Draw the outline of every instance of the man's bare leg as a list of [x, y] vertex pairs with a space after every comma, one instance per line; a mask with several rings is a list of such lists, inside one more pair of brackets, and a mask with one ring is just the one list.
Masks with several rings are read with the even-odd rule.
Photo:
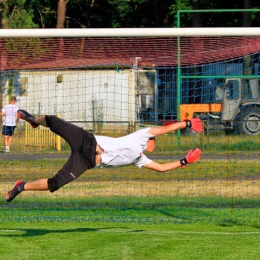
[[40, 191], [44, 191], [48, 190], [48, 179], [41, 179], [34, 181], [25, 183], [21, 180], [18, 180], [15, 184], [15, 186], [11, 190], [6, 193], [6, 201], [9, 202], [10, 202], [18, 195], [23, 191], [27, 191], [31, 190], [31, 191], [35, 190]]
[[7, 146], [10, 147], [12, 142], [12, 136], [8, 136], [7, 139]]
[[5, 152], [9, 152], [9, 136], [5, 135], [4, 137], [5, 151]]
[[47, 183], [48, 179], [46, 178], [42, 179], [40, 179], [35, 181], [27, 182], [24, 184], [24, 191], [36, 190], [37, 191], [44, 191], [48, 190], [48, 181]]
[[39, 116], [41, 117], [36, 117], [34, 121], [36, 123], [34, 124], [40, 125], [46, 127], [48, 127], [46, 123], [45, 116]]

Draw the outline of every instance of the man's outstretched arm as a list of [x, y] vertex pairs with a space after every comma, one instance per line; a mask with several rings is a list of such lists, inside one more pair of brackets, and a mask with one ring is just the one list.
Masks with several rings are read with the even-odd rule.
[[195, 132], [199, 133], [203, 132], [203, 124], [200, 118], [194, 118], [194, 119], [177, 122], [166, 126], [161, 126], [153, 127], [147, 132], [149, 133], [156, 136], [161, 135], [174, 131], [188, 127], [195, 131]]
[[199, 160], [201, 155], [201, 150], [198, 148], [197, 148], [193, 150], [190, 150], [188, 154], [182, 159], [177, 161], [165, 163], [161, 164], [154, 161], [153, 161], [150, 163], [143, 166], [145, 168], [151, 169], [160, 172], [164, 172], [175, 169], [180, 167], [185, 168], [187, 164], [191, 164]]
[[159, 172], [164, 172], [181, 167], [181, 165], [180, 161], [170, 162], [161, 164], [154, 161], [150, 163], [143, 166], [145, 168], [151, 169]]

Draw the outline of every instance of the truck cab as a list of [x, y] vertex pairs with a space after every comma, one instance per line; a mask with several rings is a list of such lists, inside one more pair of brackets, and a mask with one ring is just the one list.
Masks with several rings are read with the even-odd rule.
[[182, 104], [180, 107], [180, 120], [189, 119], [195, 117], [201, 117], [204, 121], [205, 130], [216, 129], [224, 130], [228, 133], [232, 132], [250, 135], [256, 135], [260, 134], [260, 98], [259, 79], [242, 77], [244, 78], [227, 78], [224, 87], [218, 86], [216, 89], [216, 103], [208, 104]]

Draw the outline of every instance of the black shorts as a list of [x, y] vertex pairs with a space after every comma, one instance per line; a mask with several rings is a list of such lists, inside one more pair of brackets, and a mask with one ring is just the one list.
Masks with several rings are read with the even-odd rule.
[[46, 122], [51, 131], [60, 136], [66, 141], [67, 141], [71, 148], [71, 154], [67, 162], [57, 174], [52, 178], [48, 179], [48, 183], [49, 189], [52, 192], [56, 190], [79, 177], [83, 173], [87, 170], [95, 167], [96, 163], [95, 159], [96, 157], [96, 147], [97, 143], [94, 135], [85, 130], [84, 129], [67, 122], [54, 116], [45, 116]]
[[9, 126], [3, 125], [2, 131], [2, 135], [7, 136], [13, 136], [14, 135], [14, 131], [16, 127], [17, 126]]

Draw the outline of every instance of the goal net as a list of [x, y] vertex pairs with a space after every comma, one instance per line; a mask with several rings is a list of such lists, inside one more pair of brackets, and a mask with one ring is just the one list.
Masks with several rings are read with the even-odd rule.
[[[190, 131], [175, 132], [156, 138], [156, 153], [146, 155], [151, 159], [162, 163], [182, 159], [190, 149], [198, 147], [202, 148], [202, 157], [200, 161], [185, 168], [162, 173], [132, 166], [120, 168], [95, 168], [84, 173], [76, 180], [54, 193], [44, 192], [24, 192], [11, 203], [1, 202], [1, 220], [76, 220], [161, 222], [184, 223], [199, 221], [230, 222], [259, 224], [259, 210], [260, 180], [259, 175], [260, 113], [259, 71], [260, 45], [259, 28], [207, 28], [161, 29], [103, 29], [0, 30], [0, 99], [1, 107], [9, 103], [11, 95], [18, 98], [17, 106], [35, 115], [56, 115], [95, 134], [116, 137], [124, 136], [136, 130], [155, 125], [165, 125], [188, 118], [199, 117], [204, 121], [204, 134], [196, 134]], [[12, 188], [16, 180], [30, 181], [54, 176], [66, 162], [70, 154], [69, 145], [42, 126], [34, 130], [21, 119], [15, 131], [9, 154], [0, 154], [2, 167], [0, 193], [3, 199], [6, 192]]]

